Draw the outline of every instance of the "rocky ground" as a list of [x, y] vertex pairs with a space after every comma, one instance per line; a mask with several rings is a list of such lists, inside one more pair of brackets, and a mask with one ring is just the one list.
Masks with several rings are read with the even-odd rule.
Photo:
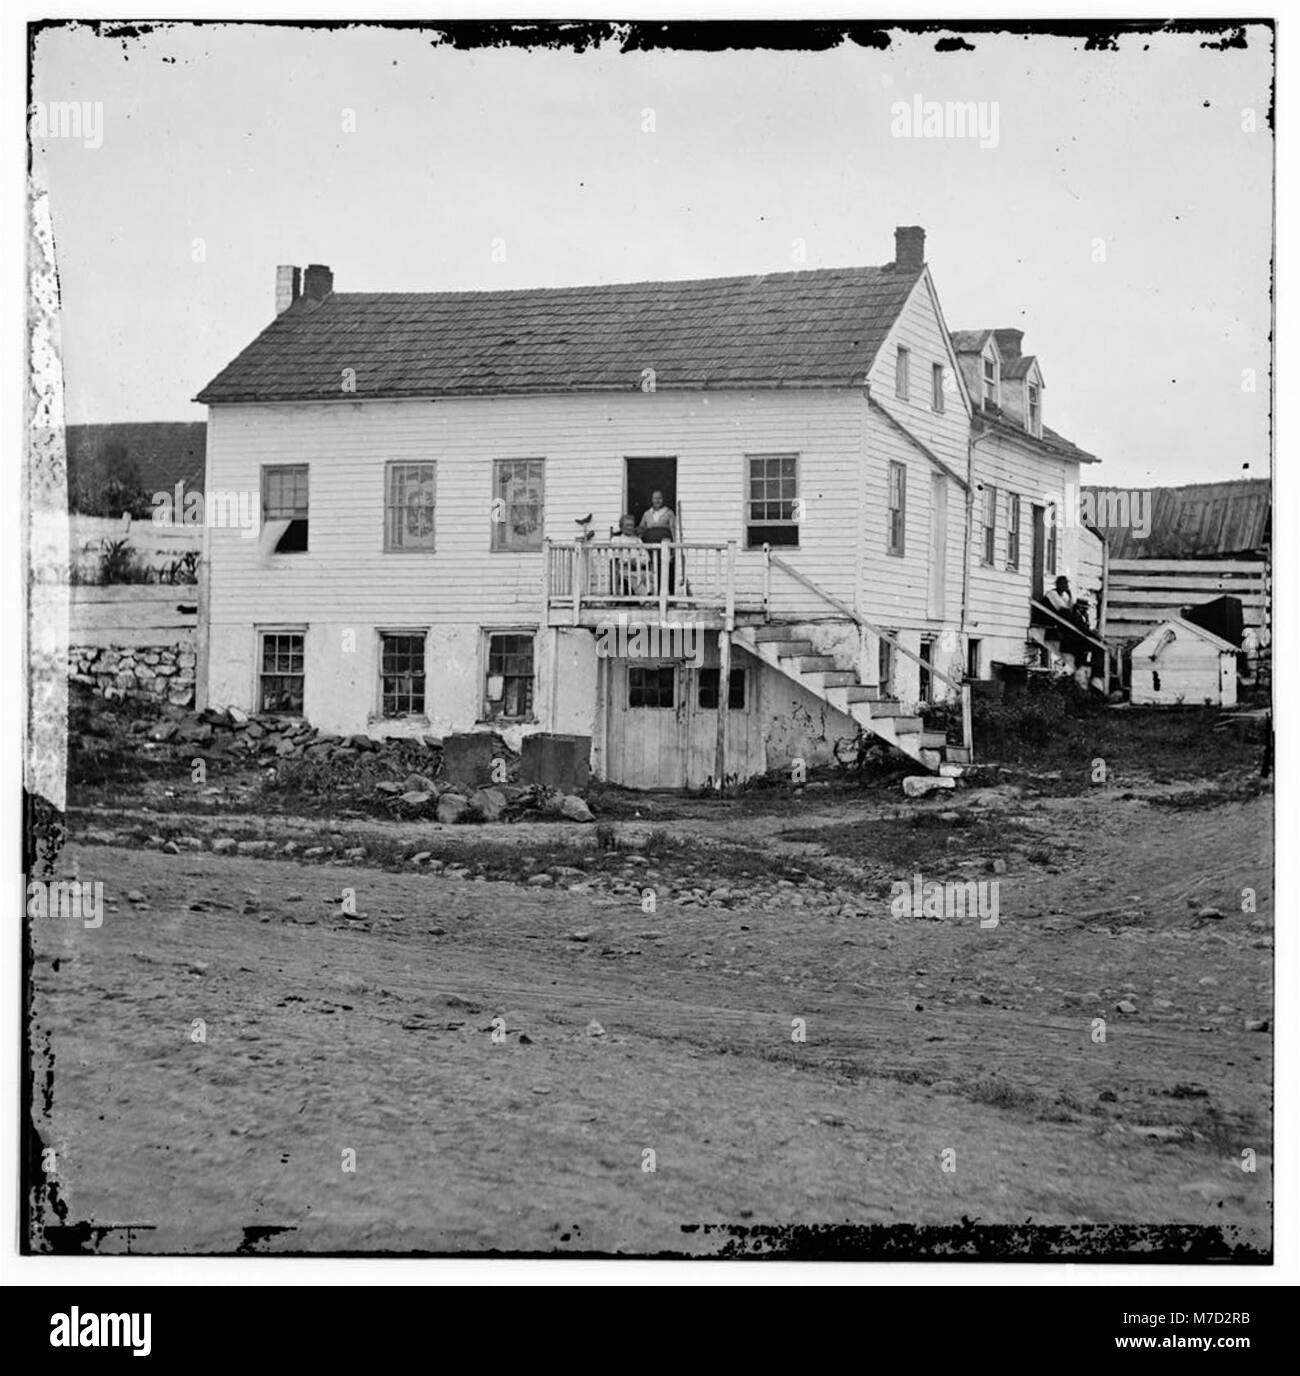
[[[58, 1162], [41, 1186], [35, 1247], [62, 1246], [60, 1226], [98, 1250], [716, 1252], [725, 1229], [824, 1223], [1215, 1225], [1235, 1247], [1268, 1248], [1271, 1230], [1272, 796], [1255, 781], [1199, 778], [1193, 761], [1183, 782], [1139, 780], [1060, 794], [1057, 781], [990, 770], [988, 785], [911, 803], [890, 790], [803, 789], [734, 799], [595, 801], [596, 825], [549, 819], [468, 826], [368, 808], [262, 807], [255, 774], [190, 786], [180, 765], [116, 788], [74, 792], [63, 869], [105, 886], [102, 927], [59, 917], [33, 923], [32, 1021], [37, 1131]], [[913, 911], [895, 900], [918, 880], [998, 884], [998, 923]]]

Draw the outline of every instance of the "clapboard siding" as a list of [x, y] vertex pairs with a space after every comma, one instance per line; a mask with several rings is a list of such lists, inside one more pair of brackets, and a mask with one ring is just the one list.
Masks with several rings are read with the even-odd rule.
[[[1058, 513], [1064, 512], [1067, 482], [1077, 483], [1078, 464], [1033, 453], [1026, 447], [996, 435], [977, 443], [974, 452], [975, 490], [973, 494], [969, 628], [973, 637], [1023, 642], [1029, 618], [1033, 554], [1033, 506], [1054, 502]], [[985, 487], [990, 484], [996, 488], [994, 558], [992, 564], [983, 563], [983, 507]], [[1009, 541], [1009, 495], [1018, 494], [1021, 498], [1019, 567], [1007, 568]], [[1077, 594], [1079, 569], [1069, 567], [1067, 561], [1077, 553], [1077, 544], [1066, 538], [1071, 532], [1060, 530], [1058, 572], [1068, 576]], [[1045, 584], [1050, 588], [1053, 576], [1050, 570], [1045, 574]]]
[[[624, 498], [624, 456], [676, 456], [683, 537], [692, 541], [739, 541], [740, 581], [761, 584], [762, 551], [744, 551], [745, 454], [797, 451], [805, 513], [799, 548], [781, 553], [832, 594], [851, 601], [857, 545], [856, 473], [862, 454], [863, 401], [856, 391], [807, 391], [746, 394], [649, 394], [474, 398], [437, 401], [212, 406], [209, 414], [209, 488], [258, 491], [262, 464], [308, 463], [310, 488], [309, 551], [270, 556], [235, 530], [208, 531], [212, 625], [354, 619], [365, 624], [493, 623], [542, 617], [542, 554], [492, 552], [490, 516], [494, 459], [537, 457], [546, 459], [545, 535], [562, 541], [574, 538], [577, 518], [591, 511], [600, 534], [617, 521]], [[383, 552], [384, 468], [388, 460], [437, 460], [436, 551], [425, 553]], [[790, 588], [777, 614], [816, 611], [816, 597]]]
[[[887, 628], [955, 628], [959, 625], [965, 521], [965, 492], [956, 482], [947, 481], [946, 616], [934, 622], [927, 615], [931, 527], [932, 475], [940, 470], [884, 417], [867, 410], [867, 451], [861, 481], [862, 541], [859, 605], [864, 615]], [[970, 419], [963, 392], [953, 385], [944, 392], [942, 412], [932, 407], [932, 365], [942, 364], [951, 381], [956, 370], [927, 272], [918, 281], [880, 351], [869, 376], [872, 396], [891, 416], [953, 472], [966, 476]], [[907, 472], [905, 556], [888, 555], [888, 463], [902, 462]], [[901, 345], [909, 350], [909, 394], [906, 400], [896, 397], [897, 349]]]

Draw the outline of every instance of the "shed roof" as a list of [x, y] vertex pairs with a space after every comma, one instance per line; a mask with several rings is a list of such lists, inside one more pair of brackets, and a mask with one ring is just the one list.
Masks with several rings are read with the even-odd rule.
[[1186, 632], [1206, 642], [1220, 653], [1224, 652], [1237, 653], [1238, 647], [1223, 639], [1212, 632], [1178, 616], [1166, 618], [1152, 628], [1134, 647], [1132, 653], [1136, 655], [1138, 650], [1148, 642], [1158, 637], [1165, 628], [1172, 628], [1180, 632]]
[[[1148, 535], [1140, 537], [1131, 526], [1096, 526], [1108, 541], [1113, 559], [1188, 559], [1265, 554], [1270, 544], [1271, 510], [1271, 482], [1255, 479], [1149, 489], [1151, 523]], [[1093, 509], [1099, 514], [1111, 514], [1113, 508], [1108, 502], [1115, 490], [1093, 486], [1082, 489], [1093, 497]]]
[[[273, 321], [195, 398], [202, 403], [356, 398], [389, 398], [642, 389], [647, 369], [653, 370], [655, 390], [862, 385], [879, 349], [924, 269], [890, 266], [833, 268], [743, 277], [487, 292], [393, 293], [331, 293], [318, 302], [303, 296]], [[342, 392], [343, 369], [355, 370], [355, 390]]]

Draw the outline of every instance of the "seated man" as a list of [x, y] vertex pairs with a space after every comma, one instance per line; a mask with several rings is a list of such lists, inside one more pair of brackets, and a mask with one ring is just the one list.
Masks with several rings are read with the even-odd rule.
[[653, 592], [651, 576], [651, 551], [647, 550], [638, 534], [635, 519], [631, 514], [621, 516], [619, 533], [612, 538], [612, 544], [635, 547], [635, 553], [630, 549], [626, 552], [620, 550], [613, 553], [611, 563], [611, 594], [618, 597], [637, 598], [650, 596]]
[[1062, 574], [1056, 578], [1054, 589], [1047, 592], [1045, 600], [1058, 614], [1076, 625], [1086, 633], [1090, 630], [1086, 615], [1072, 594], [1068, 579]]

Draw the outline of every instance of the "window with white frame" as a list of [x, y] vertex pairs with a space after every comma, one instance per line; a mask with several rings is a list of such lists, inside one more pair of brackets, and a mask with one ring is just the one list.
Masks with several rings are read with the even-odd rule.
[[436, 483], [436, 462], [403, 462], [393, 461], [386, 465], [385, 490], [385, 550], [392, 552], [403, 551], [433, 551], [435, 538]]
[[1036, 436], [1041, 435], [1041, 399], [1039, 387], [1034, 382], [1029, 382], [1027, 388], [1028, 396], [1027, 419], [1028, 432]]
[[483, 720], [525, 720], [533, 718], [534, 696], [534, 633], [526, 631], [489, 632], [486, 638], [486, 669]]
[[904, 346], [898, 346], [896, 357], [895, 391], [896, 397], [902, 400], [909, 400], [910, 375], [910, 350]]
[[747, 455], [746, 548], [757, 548], [765, 544], [798, 547], [799, 537], [798, 458], [795, 453]]
[[308, 546], [309, 484], [308, 464], [268, 465], [262, 468], [261, 499], [263, 530], [269, 532], [275, 553], [307, 552]]
[[888, 468], [888, 535], [887, 552], [892, 555], [901, 556], [905, 554], [906, 497], [906, 466], [900, 462], [890, 461]]
[[492, 513], [492, 549], [507, 551], [532, 551], [541, 549], [544, 523], [544, 460], [539, 458], [496, 460], [494, 467], [494, 493]]
[[258, 710], [261, 714], [299, 716], [303, 715], [305, 678], [304, 651], [305, 637], [303, 631], [262, 631], [260, 635], [258, 694]]
[[944, 390], [945, 368], [942, 363], [933, 363], [932, 368], [932, 410], [937, 413], [942, 413], [944, 409]]
[[1008, 498], [1007, 554], [1007, 567], [1011, 570], [1018, 570], [1020, 563], [1021, 501], [1019, 494], [1009, 493]]
[[997, 501], [997, 488], [986, 484], [983, 489], [982, 510], [982, 563], [989, 564], [994, 563], [995, 551]]
[[426, 715], [426, 636], [424, 632], [380, 633], [380, 690], [381, 713], [386, 719]]
[[996, 359], [986, 354], [983, 358], [983, 403], [985, 407], [998, 406], [998, 369]]

